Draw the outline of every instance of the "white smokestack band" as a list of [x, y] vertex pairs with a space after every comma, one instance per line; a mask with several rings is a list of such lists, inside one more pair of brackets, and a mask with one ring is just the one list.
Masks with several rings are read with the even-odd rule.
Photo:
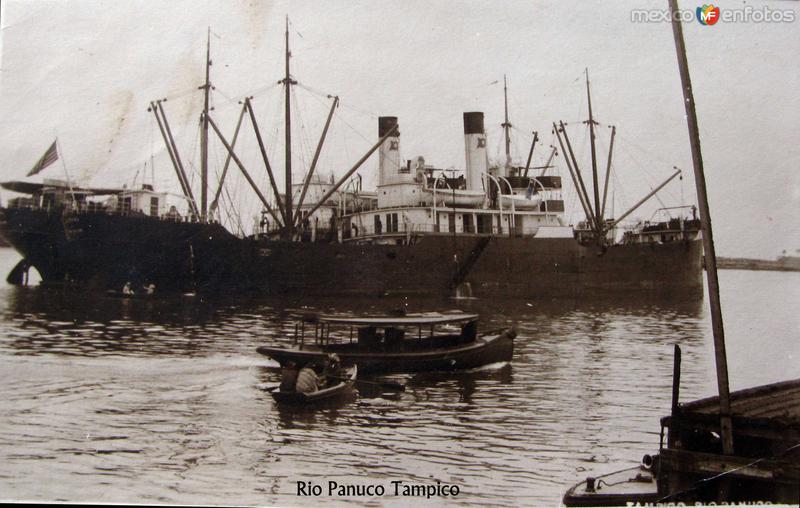
[[465, 142], [466, 166], [466, 181], [467, 189], [474, 190], [483, 190], [482, 183], [482, 174], [488, 171], [488, 159], [486, 143], [486, 138], [484, 130], [484, 114], [481, 112], [465, 112], [463, 115]]

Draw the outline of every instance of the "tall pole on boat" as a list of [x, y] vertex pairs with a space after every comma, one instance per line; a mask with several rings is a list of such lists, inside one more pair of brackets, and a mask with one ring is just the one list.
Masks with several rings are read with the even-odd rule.
[[207, 201], [208, 197], [207, 193], [208, 181], [208, 132], [209, 128], [208, 115], [209, 111], [210, 79], [210, 68], [211, 64], [210, 53], [210, 26], [207, 33], [207, 47], [205, 77], [205, 82], [202, 87], [204, 91], [204, 106], [202, 118], [201, 149], [201, 203], [200, 218], [203, 223], [207, 220]]
[[597, 165], [596, 152], [595, 135], [594, 130], [595, 122], [593, 118], [589, 79], [588, 68], [586, 70], [586, 83], [588, 106], [588, 111], [589, 117], [588, 121], [590, 133], [591, 158], [592, 166], [593, 183], [594, 205], [594, 209], [596, 216], [596, 229], [598, 236], [602, 236], [603, 218], [600, 204]]
[[684, 99], [684, 103], [688, 127], [698, 202], [700, 210], [700, 217], [711, 312], [720, 412], [720, 434], [722, 441], [723, 453], [727, 455], [734, 453], [727, 363], [716, 260], [711, 221], [704, 172], [698, 125], [684, 39], [679, 14], [677, 0], [668, 0], [671, 13], [672, 26]]
[[511, 167], [510, 142], [510, 129], [511, 125], [509, 121], [508, 115], [507, 84], [506, 76], [504, 74], [504, 122], [501, 126], [504, 128], [505, 140], [505, 144], [506, 170]]
[[285, 196], [284, 200], [285, 222], [285, 235], [287, 239], [291, 241], [293, 234], [293, 230], [292, 189], [291, 147], [291, 110], [290, 101], [291, 97], [290, 88], [293, 83], [290, 77], [290, 58], [288, 20], [288, 14], [286, 20], [285, 43], [285, 77], [284, 81], [285, 89]]

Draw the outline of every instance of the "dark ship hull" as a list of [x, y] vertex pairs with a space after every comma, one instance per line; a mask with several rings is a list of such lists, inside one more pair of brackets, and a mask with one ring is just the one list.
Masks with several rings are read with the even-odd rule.
[[208, 294], [251, 292], [268, 295], [331, 295], [342, 294], [379, 295], [383, 294], [449, 296], [459, 287], [477, 297], [578, 298], [614, 292], [700, 298], [702, 294], [702, 252], [700, 240], [614, 245], [602, 251], [595, 245], [586, 246], [571, 238], [551, 238], [450, 234], [397, 235], [397, 245], [326, 242], [285, 242], [273, 240], [235, 237], [220, 225], [165, 220], [152, 217], [103, 213], [62, 213], [58, 210], [4, 208], [0, 220], [0, 232], [41, 275], [45, 284], [72, 284], [119, 290], [127, 281], [136, 286], [154, 283], [160, 292], [195, 291]]
[[145, 216], [108, 214], [104, 212], [71, 214], [55, 210], [6, 208], [0, 211], [0, 232], [23, 257], [25, 261], [39, 272], [43, 283], [51, 285], [64, 284], [119, 290], [129, 281], [135, 288], [154, 283], [159, 291], [182, 292], [210, 289], [215, 291], [240, 289], [245, 278], [240, 268], [245, 260], [236, 256], [242, 241], [219, 225], [163, 220]]
[[466, 275], [459, 277], [482, 238], [478, 236], [453, 238], [441, 235], [421, 237], [410, 245], [374, 245], [286, 243], [270, 244], [266, 262], [257, 264], [258, 280], [266, 281], [271, 292], [280, 294], [298, 292], [309, 294], [349, 293], [356, 294], [452, 294], [456, 287], [466, 288], [476, 297], [499, 296], [535, 298], [577, 298], [611, 292], [641, 292], [678, 296], [702, 294], [700, 241], [655, 245], [640, 244], [613, 246], [600, 256], [598, 248], [583, 247], [574, 239], [551, 239], [492, 237]]

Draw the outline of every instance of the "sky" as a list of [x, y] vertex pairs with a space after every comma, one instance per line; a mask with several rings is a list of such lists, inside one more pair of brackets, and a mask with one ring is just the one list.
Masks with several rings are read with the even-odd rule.
[[[588, 68], [598, 129], [598, 158], [603, 178], [611, 125], [617, 126], [611, 177], [614, 212], [619, 215], [679, 167], [684, 174], [631, 216], [649, 220], [658, 207], [695, 203], [694, 178], [671, 27], [667, 22], [634, 22], [631, 9], [654, 11], [667, 9], [667, 1], [442, 1], [438, 2], [197, 0], [189, 1], [3, 0], [0, 74], [0, 181], [21, 179], [57, 136], [61, 160], [28, 181], [66, 177], [87, 185], [114, 186], [154, 183], [158, 189], [181, 192], [148, 104], [161, 97], [198, 195], [198, 117], [202, 104], [206, 34], [211, 28], [213, 118], [230, 139], [243, 97], [251, 96], [279, 187], [283, 188], [283, 67], [285, 17], [289, 15], [293, 88], [293, 179], [300, 180], [312, 156], [330, 104], [329, 94], [342, 100], [322, 152], [318, 171], [342, 175], [377, 139], [377, 116], [399, 117], [402, 156], [408, 160], [422, 154], [434, 166], [464, 168], [462, 112], [485, 111], [491, 158], [502, 158], [503, 75], [508, 79], [513, 158], [524, 165], [534, 129], [540, 134], [533, 165], [542, 164], [549, 154], [553, 122], [565, 121], [584, 175], [590, 172], [585, 79]], [[800, 6], [797, 1], [719, 1], [722, 11], [752, 9], [793, 12], [794, 22], [721, 21], [710, 27], [693, 20], [684, 24], [718, 255], [770, 258], [800, 249], [800, 142], [800, 65]], [[258, 208], [257, 199], [234, 167], [227, 181], [223, 210], [241, 209], [245, 228]], [[251, 125], [246, 122], [236, 150], [263, 190], [269, 188]], [[566, 186], [567, 218], [574, 223], [581, 215], [562, 157], [555, 160]], [[211, 133], [211, 178], [221, 172], [226, 152]], [[376, 184], [377, 155], [360, 169], [366, 188]], [[700, 2], [682, 4], [691, 13]], [[14, 195], [3, 190], [3, 202]]]

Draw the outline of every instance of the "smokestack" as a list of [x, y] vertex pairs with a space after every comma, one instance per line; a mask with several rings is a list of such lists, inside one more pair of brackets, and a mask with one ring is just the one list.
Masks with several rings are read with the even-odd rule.
[[[400, 158], [399, 143], [399, 129], [395, 134], [386, 139], [380, 147], [379, 152], [379, 175], [378, 186], [394, 183], [398, 180], [397, 176], [399, 172], [407, 172]], [[378, 122], [378, 137], [381, 138], [397, 124], [397, 117], [379, 117]]]
[[488, 158], [486, 144], [486, 138], [484, 130], [484, 116], [483, 112], [466, 112], [463, 114], [466, 160], [466, 181], [467, 189], [474, 190], [482, 190], [482, 174], [488, 171]]

